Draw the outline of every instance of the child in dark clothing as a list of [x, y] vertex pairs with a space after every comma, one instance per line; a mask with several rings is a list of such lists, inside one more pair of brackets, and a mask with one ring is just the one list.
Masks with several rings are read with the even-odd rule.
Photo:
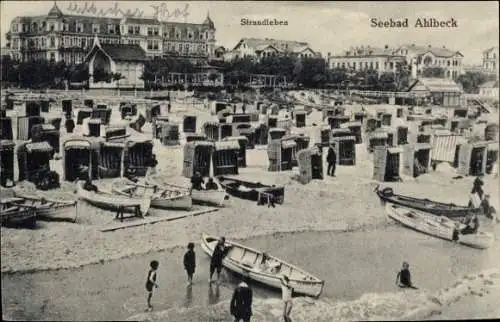
[[153, 260], [150, 264], [151, 269], [149, 270], [146, 283], [146, 289], [148, 293], [148, 296], [147, 300], [148, 308], [147, 310], [152, 310], [151, 300], [153, 293], [153, 287], [159, 288], [158, 287], [158, 283], [157, 285], [156, 280], [157, 275], [156, 273], [159, 265], [159, 261]]
[[187, 273], [188, 277], [188, 285], [192, 285], [192, 280], [195, 269], [196, 263], [195, 265], [195, 260], [194, 243], [190, 242], [187, 247], [188, 251], [185, 253], [183, 263], [184, 261], [184, 267]]
[[396, 285], [397, 285], [402, 288], [413, 288], [417, 288], [412, 285], [411, 278], [411, 274], [409, 270], [409, 265], [407, 262], [403, 262], [402, 269], [398, 272], [396, 281]]

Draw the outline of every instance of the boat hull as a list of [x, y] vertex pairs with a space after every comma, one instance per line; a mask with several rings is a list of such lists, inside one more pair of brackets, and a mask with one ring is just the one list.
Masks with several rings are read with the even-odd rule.
[[[257, 266], [253, 267], [247, 265], [234, 259], [231, 255], [231, 250], [223, 260], [223, 266], [228, 269], [236, 273], [247, 277], [255, 281], [276, 289], [281, 289], [281, 279], [283, 274], [278, 273], [274, 274], [266, 273], [261, 270], [259, 270]], [[293, 279], [293, 273], [289, 276], [290, 280], [290, 284], [293, 288], [295, 293], [308, 296], [317, 297], [321, 295], [324, 285], [324, 281], [318, 279], [306, 272], [304, 272], [290, 264], [284, 262], [276, 258], [269, 256], [271, 260], [287, 265], [285, 270], [290, 268], [300, 272], [305, 276], [310, 276], [312, 280]], [[205, 253], [210, 257], [212, 256], [215, 244], [214, 242], [210, 242], [209, 239], [217, 239], [203, 234], [202, 239], [201, 246]], [[262, 254], [261, 252], [232, 242], [226, 242], [226, 246], [231, 246], [240, 249], [244, 249], [255, 254]]]
[[[261, 194], [264, 193], [272, 195], [275, 199], [276, 203], [281, 204], [284, 202], [284, 187], [274, 187], [258, 183], [248, 182], [236, 179], [230, 178], [220, 177], [219, 180], [220, 184], [225, 188], [226, 192], [232, 196], [242, 199], [258, 202], [261, 197]], [[242, 189], [243, 186], [246, 189]]]
[[387, 202], [401, 206], [414, 209], [438, 216], [443, 216], [451, 218], [463, 218], [472, 213], [478, 211], [475, 209], [463, 206], [459, 206], [452, 204], [447, 204], [425, 199], [413, 198], [395, 194], [392, 193], [392, 188], [390, 193], [384, 193], [384, 190], [377, 190], [377, 194], [382, 201]]
[[121, 208], [128, 208], [139, 209], [142, 215], [145, 215], [149, 209], [151, 202], [151, 197], [137, 198], [128, 198], [117, 195], [110, 193], [97, 193], [83, 189], [83, 182], [79, 182], [77, 185], [77, 190], [79, 199], [83, 200], [90, 204], [103, 209], [108, 210], [115, 211]]
[[157, 197], [159, 198], [153, 198], [151, 202], [151, 207], [165, 209], [170, 209], [191, 210], [193, 203], [191, 195], [182, 195], [177, 197], [165, 198]]
[[191, 193], [193, 204], [202, 205], [212, 205], [222, 207], [224, 202], [228, 196], [225, 190], [196, 190], [192, 189]]
[[[440, 218], [430, 215], [423, 214], [410, 209], [393, 205], [388, 205], [386, 209], [389, 217], [399, 223], [406, 227], [425, 234], [442, 239], [450, 241], [454, 241], [454, 233], [455, 229], [460, 230], [465, 226], [445, 217]], [[458, 234], [456, 242], [471, 247], [481, 249], [485, 249], [490, 247], [495, 239], [492, 233], [479, 232], [475, 234]]]

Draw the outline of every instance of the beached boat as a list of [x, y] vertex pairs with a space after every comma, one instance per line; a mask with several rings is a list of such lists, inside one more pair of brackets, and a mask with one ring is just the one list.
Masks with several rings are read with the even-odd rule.
[[[257, 250], [232, 242], [226, 241], [226, 246], [229, 250], [223, 260], [223, 266], [232, 271], [274, 288], [280, 289], [281, 285], [281, 280], [284, 274], [290, 279], [290, 284], [293, 288], [295, 293], [309, 296], [318, 297], [323, 291], [324, 281], [305, 271], [295, 266], [275, 257], [269, 255]], [[202, 234], [201, 246], [205, 253], [211, 257], [215, 247], [218, 242], [218, 238]], [[263, 258], [266, 260], [263, 264]]]
[[219, 182], [225, 189], [227, 193], [235, 197], [239, 198], [258, 202], [262, 198], [267, 198], [267, 195], [272, 195], [274, 198], [276, 203], [282, 204], [284, 200], [284, 194], [285, 190], [283, 186], [278, 187], [265, 184], [245, 181], [239, 179], [226, 177], [220, 176], [222, 177], [218, 177]]
[[52, 198], [49, 198], [37, 196], [30, 196], [16, 192], [16, 197], [12, 198], [14, 203], [27, 207], [34, 208], [39, 219], [60, 219], [75, 222], [77, 217], [77, 201], [72, 201], [56, 200]]
[[112, 191], [116, 194], [123, 196], [137, 198], [145, 196], [148, 190], [153, 190], [153, 195], [151, 201], [151, 207], [166, 209], [179, 209], [190, 210], [193, 204], [191, 195], [187, 189], [176, 189], [173, 187], [160, 187], [144, 183], [138, 183], [125, 179], [116, 180], [112, 185]]
[[200, 205], [212, 205], [222, 207], [225, 200], [229, 199], [229, 196], [224, 189], [219, 188], [218, 190], [200, 190], [190, 189], [186, 187], [177, 186], [166, 182], [159, 176], [155, 175], [150, 175], [149, 172], [146, 176], [145, 181], [148, 185], [156, 185], [160, 190], [167, 189], [185, 189], [190, 191], [191, 196], [193, 204]]
[[199, 205], [213, 205], [217, 206], [222, 207], [225, 200], [229, 199], [229, 197], [225, 190], [198, 190], [192, 189], [191, 192], [193, 203]]
[[18, 227], [22, 226], [29, 227], [36, 227], [37, 216], [35, 208], [31, 207], [27, 207], [22, 205], [16, 204], [12, 198], [2, 198], [0, 201], [0, 218], [2, 226], [11, 227]]
[[143, 217], [148, 211], [151, 204], [152, 191], [148, 192], [144, 196], [133, 198], [121, 196], [114, 194], [110, 191], [105, 191], [101, 188], [98, 192], [88, 191], [83, 188], [84, 184], [83, 180], [77, 183], [77, 192], [79, 199], [83, 200], [95, 206], [108, 210], [115, 210], [131, 208], [138, 210]]
[[388, 216], [399, 223], [409, 228], [432, 236], [451, 241], [456, 241], [461, 244], [475, 248], [485, 249], [491, 246], [494, 240], [493, 234], [486, 232], [479, 232], [472, 234], [460, 234], [461, 229], [465, 228], [464, 224], [452, 220], [444, 216], [438, 217], [407, 208], [388, 204], [386, 207]]
[[391, 187], [380, 190], [378, 185], [375, 190], [380, 199], [385, 202], [389, 202], [398, 205], [422, 211], [439, 216], [444, 216], [452, 218], [462, 218], [478, 210], [464, 206], [460, 206], [450, 203], [451, 204], [442, 203], [426, 199], [415, 198], [396, 194], [395, 195]]

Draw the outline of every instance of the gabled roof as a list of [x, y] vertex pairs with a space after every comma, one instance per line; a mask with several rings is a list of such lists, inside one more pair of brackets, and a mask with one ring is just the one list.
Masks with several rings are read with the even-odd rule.
[[408, 91], [412, 91], [413, 92], [418, 91], [441, 92], [462, 92], [462, 88], [458, 84], [451, 80], [446, 78], [419, 78], [412, 83], [409, 87]]
[[255, 48], [255, 51], [258, 52], [263, 51], [269, 48], [272, 48], [277, 51], [281, 51], [275, 47], [276, 46], [265, 44], [261, 45], [260, 45]]
[[134, 44], [100, 44], [98, 40], [96, 39], [92, 48], [90, 52], [86, 55], [85, 61], [94, 55], [96, 51], [100, 50], [107, 56], [114, 61], [146, 61], [147, 59], [146, 53], [143, 48], [138, 45]]
[[307, 47], [310, 45], [306, 42], [282, 40], [266, 38], [262, 39], [263, 38], [242, 38], [234, 48], [235, 49], [239, 48], [243, 42], [251, 49], [255, 49], [259, 46], [267, 45], [271, 45], [280, 51], [290, 51], [294, 48], [301, 47]]
[[412, 44], [410, 45], [405, 45], [401, 46], [398, 50], [402, 48], [408, 49], [410, 51], [419, 55], [423, 55], [430, 52], [431, 53], [435, 56], [440, 57], [444, 57], [446, 58], [451, 57], [457, 55], [464, 56], [458, 51], [454, 51], [444, 47], [420, 46]]

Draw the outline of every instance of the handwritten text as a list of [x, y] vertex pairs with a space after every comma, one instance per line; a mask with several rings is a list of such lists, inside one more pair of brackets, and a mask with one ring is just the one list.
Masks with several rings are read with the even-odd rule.
[[73, 2], [68, 6], [67, 11], [72, 12], [83, 15], [88, 14], [101, 17], [119, 16], [132, 17], [138, 18], [143, 17], [144, 11], [137, 8], [135, 10], [127, 9], [126, 11], [122, 10], [116, 2], [113, 7], [106, 9], [97, 9], [94, 2], [91, 3], [85, 2], [83, 6], [79, 5], [75, 2]]
[[170, 18], [177, 18], [181, 17], [186, 19], [189, 14], [188, 10], [189, 8], [189, 4], [185, 4], [184, 8], [182, 9], [177, 8], [173, 11], [171, 12], [167, 7], [167, 3], [163, 3], [159, 5], [151, 5], [151, 6], [155, 11], [154, 15], [157, 19], [162, 20], [166, 20]]

